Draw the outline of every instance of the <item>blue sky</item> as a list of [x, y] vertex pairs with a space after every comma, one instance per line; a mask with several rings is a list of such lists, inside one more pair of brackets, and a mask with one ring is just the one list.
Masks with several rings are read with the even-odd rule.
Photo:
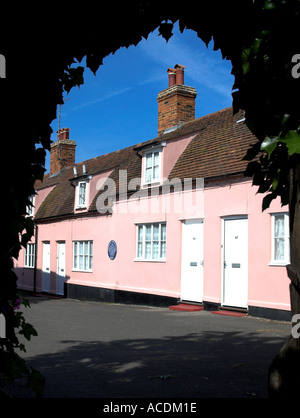
[[[234, 80], [231, 74], [231, 62], [222, 59], [220, 51], [214, 51], [212, 42], [208, 47], [197, 37], [195, 32], [186, 29], [182, 35], [175, 24], [172, 38], [167, 42], [158, 34], [158, 30], [149, 35], [148, 40], [143, 40], [135, 47], [123, 48], [105, 58], [102, 65], [98, 70], [96, 76], [86, 67], [84, 74], [85, 83], [79, 88], [74, 88], [65, 96], [66, 102], [61, 108], [61, 127], [70, 128], [70, 139], [77, 141], [76, 156], [76, 163], [157, 137], [157, 94], [168, 86], [167, 68], [174, 67], [177, 63], [186, 66], [185, 73], [185, 84], [196, 88], [197, 92], [196, 105], [196, 118], [232, 105], [231, 91]], [[59, 119], [55, 119], [52, 124], [53, 133], [51, 139], [55, 142]], [[46, 164], [47, 172], [49, 169], [49, 153], [47, 153]], [[85, 66], [84, 59], [79, 65]]]

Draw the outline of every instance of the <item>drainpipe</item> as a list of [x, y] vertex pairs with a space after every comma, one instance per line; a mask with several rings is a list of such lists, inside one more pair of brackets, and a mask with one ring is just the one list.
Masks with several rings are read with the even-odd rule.
[[34, 293], [36, 293], [36, 279], [37, 265], [37, 261], [38, 243], [38, 226], [35, 221], [34, 223], [35, 231], [35, 253], [34, 270]]

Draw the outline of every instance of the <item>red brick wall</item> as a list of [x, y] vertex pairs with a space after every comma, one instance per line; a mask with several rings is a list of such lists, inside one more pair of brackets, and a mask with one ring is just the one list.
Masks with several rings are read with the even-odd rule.
[[57, 141], [51, 145], [50, 164], [50, 175], [58, 172], [63, 168], [75, 164], [75, 154], [76, 142], [68, 139], [63, 139]]
[[188, 86], [176, 84], [160, 92], [157, 98], [158, 104], [158, 135], [162, 134], [166, 129], [195, 119], [195, 99], [197, 94], [195, 89]]

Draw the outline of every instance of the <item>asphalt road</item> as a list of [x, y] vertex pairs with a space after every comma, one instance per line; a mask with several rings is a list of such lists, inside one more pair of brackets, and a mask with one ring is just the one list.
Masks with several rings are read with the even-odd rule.
[[[87, 302], [72, 300], [30, 296], [31, 308], [22, 308], [27, 321], [33, 324], [39, 335], [25, 342], [27, 352], [23, 357], [27, 359], [29, 365], [39, 370], [46, 377], [45, 398], [260, 398], [267, 397], [267, 382], [268, 368], [272, 360], [290, 333], [290, 323], [247, 317], [236, 317], [216, 315], [206, 311], [189, 313], [172, 311], [166, 308], [159, 308]], [[13, 397], [33, 397], [31, 391], [25, 388], [23, 380], [19, 380], [10, 390]]]

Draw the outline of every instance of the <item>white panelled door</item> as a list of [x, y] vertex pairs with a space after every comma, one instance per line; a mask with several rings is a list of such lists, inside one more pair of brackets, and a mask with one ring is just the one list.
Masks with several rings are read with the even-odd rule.
[[45, 292], [50, 292], [50, 243], [48, 242], [43, 242], [43, 252], [42, 271], [42, 291]]
[[236, 218], [223, 219], [224, 225], [223, 260], [223, 305], [227, 306], [247, 308], [248, 288], [248, 218]]
[[202, 302], [203, 298], [203, 220], [187, 220], [182, 223], [182, 247], [181, 270], [181, 298], [183, 301]]
[[59, 295], [64, 295], [65, 272], [65, 242], [58, 242], [57, 245], [57, 271], [56, 290], [56, 294]]

